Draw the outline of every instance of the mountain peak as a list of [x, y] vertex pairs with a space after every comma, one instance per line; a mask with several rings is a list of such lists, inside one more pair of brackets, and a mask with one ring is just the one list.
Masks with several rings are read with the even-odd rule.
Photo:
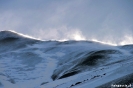
[[3, 30], [5, 31], [0, 31], [0, 40], [8, 38], [32, 38], [30, 36], [24, 35], [20, 33], [10, 30]]
[[13, 31], [7, 30], [3, 30], [5, 31], [0, 31], [0, 40], [8, 38], [22, 38], [22, 36], [18, 33]]

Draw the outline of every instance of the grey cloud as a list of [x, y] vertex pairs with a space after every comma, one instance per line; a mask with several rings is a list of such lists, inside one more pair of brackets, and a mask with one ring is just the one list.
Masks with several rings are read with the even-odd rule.
[[[118, 44], [122, 41], [124, 40], [127, 35], [132, 37], [133, 33], [133, 16], [132, 18], [133, 12], [133, 1], [131, 0], [125, 1], [127, 0], [99, 0], [101, 1], [93, 0], [42, 0], [11, 0], [1, 0], [0, 3], [0, 30], [12, 30], [33, 36], [42, 38], [43, 39], [64, 39], [65, 37], [69, 39], [74, 39], [69, 37], [77, 32], [77, 31], [80, 32], [81, 36], [88, 40], [95, 39], [99, 40], [100, 41], [105, 41], [109, 40]], [[47, 36], [43, 34], [46, 34], [47, 31]], [[41, 35], [42, 36], [37, 36], [37, 35]], [[40, 34], [35, 34], [38, 33]]]

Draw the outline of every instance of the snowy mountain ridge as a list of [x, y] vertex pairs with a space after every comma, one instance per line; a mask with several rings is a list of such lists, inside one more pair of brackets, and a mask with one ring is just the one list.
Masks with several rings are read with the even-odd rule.
[[22, 35], [16, 32], [8, 31], [1, 31], [0, 34], [0, 84], [0, 88], [96, 88], [94, 87], [101, 88], [110, 88], [112, 84], [127, 85], [131, 84], [133, 87], [133, 63], [133, 45], [115, 46], [108, 45], [96, 42], [90, 41], [73, 41], [75, 40], [61, 42], [57, 41], [42, 41], [30, 38]]

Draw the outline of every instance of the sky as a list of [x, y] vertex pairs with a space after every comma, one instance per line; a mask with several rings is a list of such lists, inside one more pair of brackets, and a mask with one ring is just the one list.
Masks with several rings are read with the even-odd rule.
[[107, 43], [120, 45], [121, 44], [128, 44], [133, 43], [133, 0], [0, 0], [0, 31], [3, 30], [13, 30], [27, 35], [44, 40], [89, 40], [105, 42]]

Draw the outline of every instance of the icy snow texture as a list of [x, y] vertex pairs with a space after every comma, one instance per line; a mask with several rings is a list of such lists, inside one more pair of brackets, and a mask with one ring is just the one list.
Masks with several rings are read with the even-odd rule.
[[101, 44], [97, 42], [87, 41], [66, 41], [62, 42], [54, 41], [42, 41], [29, 38], [21, 34], [15, 32], [9, 31], [3, 31], [1, 32], [0, 33], [0, 88], [80, 88], [111, 87], [111, 84], [119, 83], [132, 84], [133, 82], [133, 58], [133, 45], [117, 46], [112, 46], [104, 44]]

